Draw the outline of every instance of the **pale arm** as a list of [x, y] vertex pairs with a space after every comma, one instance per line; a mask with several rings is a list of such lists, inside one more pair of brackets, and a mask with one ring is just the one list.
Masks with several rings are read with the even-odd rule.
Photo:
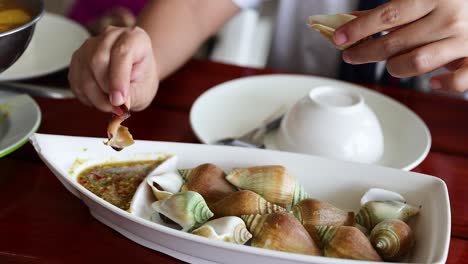
[[138, 19], [138, 27], [128, 28], [109, 27], [100, 35], [89, 39], [77, 50], [73, 56], [69, 72], [70, 85], [77, 98], [83, 103], [107, 112], [113, 111], [120, 115], [118, 106], [126, 104], [129, 109], [136, 110], [142, 110], [150, 104], [156, 94], [160, 80], [166, 77], [184, 63], [208, 37], [217, 32], [226, 21], [240, 10], [231, 0], [151, 0]]
[[163, 79], [186, 61], [207, 38], [214, 34], [233, 16], [240, 10], [231, 0], [160, 0], [158, 1], [151, 1], [141, 14], [137, 24], [147, 32], [150, 36], [158, 69], [160, 79]]

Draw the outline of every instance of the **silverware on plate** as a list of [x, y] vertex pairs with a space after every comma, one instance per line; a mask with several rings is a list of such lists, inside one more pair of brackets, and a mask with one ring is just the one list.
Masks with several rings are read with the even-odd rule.
[[263, 124], [248, 132], [239, 137], [231, 137], [218, 140], [213, 144], [220, 145], [225, 145], [242, 147], [257, 148], [265, 148], [264, 141], [265, 135], [269, 132], [279, 127], [284, 116], [284, 112], [282, 114], [272, 117], [266, 120]]

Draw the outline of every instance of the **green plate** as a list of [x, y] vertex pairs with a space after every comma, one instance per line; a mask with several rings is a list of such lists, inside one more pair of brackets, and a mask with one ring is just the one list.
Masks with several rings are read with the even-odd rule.
[[35, 101], [28, 95], [26, 95], [0, 91], [0, 158], [6, 156], [19, 148], [26, 143], [31, 135], [36, 132], [40, 124], [41, 118], [41, 112], [39, 107]]

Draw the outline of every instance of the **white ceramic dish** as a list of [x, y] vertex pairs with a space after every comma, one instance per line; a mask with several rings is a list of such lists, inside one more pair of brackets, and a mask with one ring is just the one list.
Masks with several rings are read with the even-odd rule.
[[[314, 87], [323, 86], [341, 87], [360, 93], [368, 105], [376, 114], [382, 127], [384, 139], [384, 152], [381, 159], [373, 164], [406, 170], [410, 170], [422, 162], [428, 154], [431, 144], [431, 135], [425, 123], [412, 111], [400, 103], [384, 95], [353, 84], [325, 78], [299, 75], [280, 75], [267, 75], [243, 78], [227, 82], [214, 87], [206, 92], [198, 98], [192, 107], [190, 115], [190, 120], [193, 131], [202, 143], [211, 144], [217, 140], [228, 137], [237, 137], [261, 124], [264, 120], [280, 110], [285, 111], [302, 98]], [[268, 149], [278, 149], [277, 144], [274, 139], [276, 133], [274, 132], [264, 140]]]
[[309, 93], [290, 108], [285, 115], [275, 138], [280, 150], [322, 156], [341, 160], [365, 163], [374, 163], [382, 158], [384, 143], [381, 126], [376, 116], [360, 94], [341, 87], [320, 86], [311, 89]]
[[[83, 167], [112, 160], [140, 160], [158, 157], [164, 153], [171, 153], [179, 158], [178, 168], [194, 167], [205, 162], [211, 162], [226, 170], [236, 167], [272, 164], [281, 164], [287, 167], [298, 179], [307, 191], [316, 198], [324, 200], [344, 209], [358, 211], [360, 204], [360, 197], [371, 187], [383, 188], [401, 193], [411, 204], [422, 205], [422, 211], [412, 224], [417, 239], [417, 243], [408, 261], [412, 263], [444, 263], [447, 257], [450, 238], [450, 207], [446, 184], [437, 178], [421, 174], [376, 166], [330, 160], [312, 156], [277, 151], [194, 144], [140, 141], [121, 152], [116, 152], [102, 143], [104, 139], [35, 134], [31, 137], [31, 141], [41, 158], [67, 189], [81, 199], [89, 208], [94, 217], [137, 243], [191, 263], [336, 263], [340, 264], [351, 263], [375, 263], [309, 256], [280, 252], [216, 241], [182, 232], [147, 220], [117, 208], [97, 197], [76, 182], [76, 176]], [[81, 162], [78, 168], [75, 162], [78, 158]]]
[[90, 36], [86, 29], [77, 23], [65, 17], [49, 13], [45, 13], [43, 17], [38, 23], [34, 34], [28, 47], [20, 58], [8, 69], [4, 72], [0, 74], [0, 81], [11, 81], [37, 77], [52, 73], [65, 68], [69, 65], [73, 52]]
[[7, 155], [20, 147], [27, 142], [29, 137], [38, 129], [41, 119], [41, 112], [39, 107], [31, 97], [27, 95], [21, 95], [4, 91], [0, 91], [0, 157]]

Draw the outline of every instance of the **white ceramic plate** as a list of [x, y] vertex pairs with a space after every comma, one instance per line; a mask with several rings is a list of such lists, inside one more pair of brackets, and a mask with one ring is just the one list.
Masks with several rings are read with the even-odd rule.
[[4, 72], [0, 74], [0, 81], [7, 81], [18, 80], [37, 77], [52, 73], [65, 68], [69, 65], [73, 52], [80, 47], [84, 40], [88, 38], [89, 34], [85, 28], [69, 19], [62, 16], [46, 13], [37, 24], [33, 37], [29, 45], [23, 55], [8, 69]]
[[38, 129], [41, 119], [41, 113], [39, 108], [35, 101], [28, 95], [18, 95], [18, 94], [0, 91], [0, 158], [14, 151], [27, 142], [29, 137]]
[[[104, 138], [89, 138], [36, 134], [31, 137], [31, 141], [41, 158], [67, 189], [81, 199], [90, 209], [92, 215], [100, 221], [137, 243], [190, 263], [255, 263], [259, 264], [290, 263], [374, 263], [302, 255], [269, 250], [211, 240], [176, 230], [160, 224], [151, 222], [137, 215], [121, 210], [96, 196], [76, 182], [76, 176], [87, 166], [108, 161], [142, 160], [160, 157], [164, 152], [178, 157], [178, 168], [190, 168], [208, 162], [216, 164], [227, 171], [235, 167], [244, 167], [257, 165], [276, 164], [284, 165], [295, 175], [306, 191], [314, 197], [331, 203], [346, 210], [358, 211], [360, 204], [360, 198], [370, 187], [377, 187], [395, 191], [402, 194], [410, 204], [422, 205], [422, 211], [411, 223], [417, 242], [407, 261], [413, 263], [444, 263], [447, 257], [450, 238], [450, 206], [446, 184], [438, 178], [411, 172], [376, 166], [330, 160], [318, 157], [277, 151], [196, 144], [138, 141], [132, 146], [120, 152], [116, 152], [103, 144]], [[138, 187], [136, 197], [143, 187], [149, 188], [144, 181], [142, 186]]]
[[[353, 84], [325, 78], [297, 75], [266, 75], [238, 79], [227, 82], [214, 87], [200, 96], [192, 106], [190, 117], [192, 129], [201, 142], [211, 144], [220, 139], [228, 137], [237, 137], [254, 128], [283, 108], [283, 112], [290, 107], [309, 92], [311, 88], [319, 86], [328, 86], [341, 87], [355, 91], [362, 95], [369, 106], [376, 114], [381, 124], [384, 136], [384, 155], [374, 164], [406, 170], [411, 170], [423, 161], [430, 149], [431, 143], [431, 135], [425, 123], [412, 111], [400, 103], [384, 95]], [[267, 148], [276, 149], [273, 133], [266, 137], [265, 143]]]

